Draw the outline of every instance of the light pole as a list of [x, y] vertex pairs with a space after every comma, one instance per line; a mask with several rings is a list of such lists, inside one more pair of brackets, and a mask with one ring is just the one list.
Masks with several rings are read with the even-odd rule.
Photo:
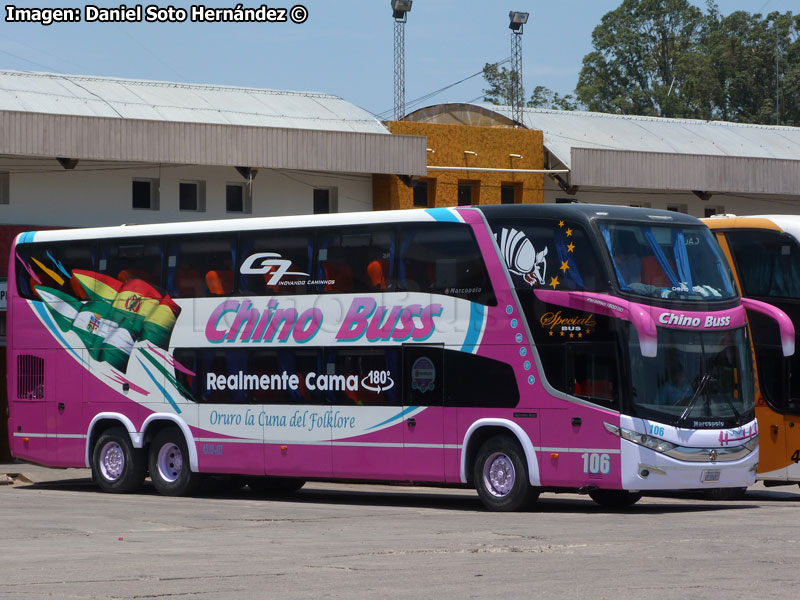
[[521, 42], [524, 24], [528, 21], [529, 13], [525, 12], [510, 11], [509, 16], [511, 33], [512, 51], [511, 86], [511, 99], [512, 119], [519, 124], [523, 125], [523, 94], [524, 94], [522, 82], [522, 49]]
[[407, 21], [407, 14], [411, 9], [413, 0], [390, 0], [393, 13], [394, 23], [394, 120], [400, 120], [405, 114], [405, 25]]

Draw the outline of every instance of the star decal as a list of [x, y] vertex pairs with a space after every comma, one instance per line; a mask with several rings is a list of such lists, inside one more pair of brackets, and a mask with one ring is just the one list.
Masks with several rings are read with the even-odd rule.
[[567, 249], [569, 253], [573, 253], [575, 247], [573, 243], [571, 241], [570, 243], [567, 247]]
[[562, 261], [562, 263], [560, 269], [561, 271], [565, 273], [570, 267], [568, 263], [568, 261]]
[[551, 330], [548, 332], [549, 336], [553, 336], [553, 331]]
[[559, 227], [563, 228], [564, 225], [564, 221], [562, 220], [560, 221], [559, 222]]
[[582, 338], [583, 337], [583, 333], [579, 332], [578, 334], [578, 338]]
[[586, 329], [585, 332], [588, 335], [592, 332], [588, 329]]
[[571, 333], [570, 332], [569, 337], [572, 338], [574, 337], [574, 333]]
[[551, 287], [555, 290], [558, 285], [560, 285], [560, 280], [559, 282], [558, 276], [554, 277], [551, 277], [551, 281], [549, 285]]
[[564, 331], [561, 331], [560, 334], [561, 337], [565, 336], [564, 335]]
[[569, 228], [568, 228], [565, 233], [567, 237], [571, 237], [572, 235], [573, 230]]

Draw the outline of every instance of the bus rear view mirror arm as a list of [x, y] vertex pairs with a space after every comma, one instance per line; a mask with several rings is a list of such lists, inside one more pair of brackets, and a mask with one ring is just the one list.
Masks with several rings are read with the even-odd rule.
[[792, 356], [795, 351], [795, 329], [791, 320], [785, 312], [778, 308], [770, 304], [752, 299], [748, 298], [741, 298], [742, 304], [747, 310], [752, 310], [763, 314], [771, 318], [776, 321], [779, 327], [783, 354], [785, 357]]
[[587, 292], [565, 291], [555, 291], [540, 289], [535, 289], [535, 295], [542, 301], [564, 307], [587, 312], [592, 312], [629, 321], [637, 332], [642, 356], [651, 358], [657, 356], [657, 331], [655, 322], [647, 310], [643, 307], [620, 298], [604, 294]]

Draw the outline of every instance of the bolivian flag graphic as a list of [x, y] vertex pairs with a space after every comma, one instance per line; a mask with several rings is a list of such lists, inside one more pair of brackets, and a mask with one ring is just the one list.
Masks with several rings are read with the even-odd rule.
[[61, 330], [75, 332], [81, 339], [94, 360], [107, 362], [122, 372], [126, 371], [131, 352], [137, 340], [146, 340], [161, 348], [167, 349], [172, 331], [181, 309], [168, 295], [162, 296], [157, 290], [142, 280], [130, 280], [124, 283], [105, 275], [89, 271], [76, 270], [72, 273], [90, 297], [86, 303], [51, 287], [36, 286], [37, 291]]

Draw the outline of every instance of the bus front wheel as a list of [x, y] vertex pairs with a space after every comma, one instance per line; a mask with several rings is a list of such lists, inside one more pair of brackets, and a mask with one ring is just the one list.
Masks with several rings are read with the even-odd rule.
[[528, 471], [523, 452], [517, 441], [505, 435], [500, 435], [488, 439], [481, 445], [474, 464], [473, 479], [480, 499], [490, 511], [516, 511], [534, 501], [538, 495], [535, 489], [530, 486], [528, 479]]
[[148, 465], [151, 479], [155, 488], [160, 494], [168, 496], [179, 496], [191, 494], [197, 487], [200, 482], [200, 474], [190, 472], [189, 455], [185, 439], [179, 430], [170, 427], [158, 432], [150, 445]]
[[126, 493], [134, 491], [140, 487], [145, 478], [146, 462], [143, 450], [134, 448], [127, 431], [121, 427], [113, 427], [103, 432], [98, 439], [92, 454], [92, 477], [104, 492], [119, 493]]

